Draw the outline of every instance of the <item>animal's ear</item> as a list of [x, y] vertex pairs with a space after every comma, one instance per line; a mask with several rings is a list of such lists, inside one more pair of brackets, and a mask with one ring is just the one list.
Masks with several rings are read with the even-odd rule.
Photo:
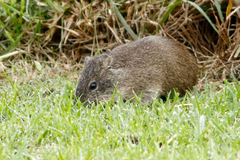
[[92, 58], [93, 57], [87, 56], [86, 56], [84, 60], [84, 62], [85, 64], [89, 62]]
[[104, 55], [102, 64], [104, 68], [111, 68], [111, 66], [113, 59], [110, 55]]

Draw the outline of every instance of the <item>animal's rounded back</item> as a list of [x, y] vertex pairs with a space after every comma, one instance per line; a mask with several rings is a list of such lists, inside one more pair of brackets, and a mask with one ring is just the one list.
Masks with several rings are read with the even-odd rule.
[[195, 57], [191, 55], [185, 46], [168, 38], [157, 36], [149, 36], [139, 40], [122, 45], [115, 48], [110, 53], [92, 57], [86, 57], [85, 64], [82, 74], [79, 80], [76, 95], [82, 102], [87, 100], [92, 101], [100, 100], [98, 101], [105, 101], [110, 99], [117, 84], [117, 89], [124, 99], [129, 99], [133, 97], [133, 92], [138, 95], [142, 94], [142, 102], [151, 102], [153, 97], [158, 97], [166, 95], [170, 91], [175, 88], [177, 88], [182, 96], [188, 88], [190, 89], [197, 83], [198, 69]]

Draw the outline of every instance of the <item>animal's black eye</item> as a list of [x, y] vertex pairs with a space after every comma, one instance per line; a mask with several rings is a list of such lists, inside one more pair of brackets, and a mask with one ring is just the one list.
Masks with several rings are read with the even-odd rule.
[[91, 90], [93, 90], [97, 88], [97, 83], [95, 82], [91, 82], [89, 88]]

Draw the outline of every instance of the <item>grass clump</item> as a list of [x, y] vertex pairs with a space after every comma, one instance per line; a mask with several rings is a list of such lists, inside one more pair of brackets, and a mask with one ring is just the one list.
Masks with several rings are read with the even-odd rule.
[[[239, 133], [240, 125], [239, 116], [240, 118], [240, 91], [239, 82], [230, 83], [226, 82], [217, 86], [215, 85], [206, 85], [202, 93], [196, 91], [181, 98], [176, 96], [171, 99], [167, 98], [165, 102], [161, 100], [155, 100], [153, 104], [147, 106], [140, 103], [133, 103], [120, 101], [115, 104], [110, 103], [102, 104], [97, 104], [88, 108], [84, 107], [81, 103], [73, 104], [72, 97], [75, 91], [76, 73], [69, 74], [68, 78], [58, 75], [52, 75], [47, 72], [44, 64], [42, 72], [36, 71], [34, 76], [31, 80], [23, 79], [17, 79], [13, 84], [13, 89], [8, 82], [0, 83], [0, 131], [1, 142], [0, 151], [1, 159], [76, 159], [80, 158], [87, 159], [178, 159], [238, 159], [240, 154], [239, 149], [240, 137]], [[27, 76], [24, 69], [17, 75]], [[17, 78], [8, 71], [9, 78], [13, 79]], [[44, 78], [45, 73], [50, 77]]]

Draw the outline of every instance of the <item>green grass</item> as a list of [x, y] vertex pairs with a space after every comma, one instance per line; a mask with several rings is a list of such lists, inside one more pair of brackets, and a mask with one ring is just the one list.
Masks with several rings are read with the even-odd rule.
[[[161, 100], [155, 100], [153, 104], [149, 106], [144, 106], [138, 103], [124, 103], [120, 101], [116, 105], [105, 104], [105, 109], [101, 103], [91, 108], [85, 108], [79, 103], [75, 105], [72, 104], [72, 96], [75, 90], [78, 73], [69, 73], [67, 77], [62, 74], [48, 77], [49, 73], [45, 69], [44, 65], [42, 72], [36, 71], [32, 73], [32, 80], [28, 81], [19, 77], [27, 77], [27, 73], [21, 69], [14, 71], [14, 66], [12, 70], [7, 71], [8, 76], [13, 81], [13, 88], [6, 79], [0, 79], [0, 159], [240, 159], [240, 88], [237, 82], [233, 85], [225, 82], [218, 91], [219, 86], [210, 85], [206, 85], [204, 91], [200, 93], [196, 91], [181, 98], [176, 97], [172, 99], [167, 99], [165, 103]], [[139, 143], [132, 143], [131, 137], [135, 137]], [[14, 82], [15, 77], [18, 80]]]

